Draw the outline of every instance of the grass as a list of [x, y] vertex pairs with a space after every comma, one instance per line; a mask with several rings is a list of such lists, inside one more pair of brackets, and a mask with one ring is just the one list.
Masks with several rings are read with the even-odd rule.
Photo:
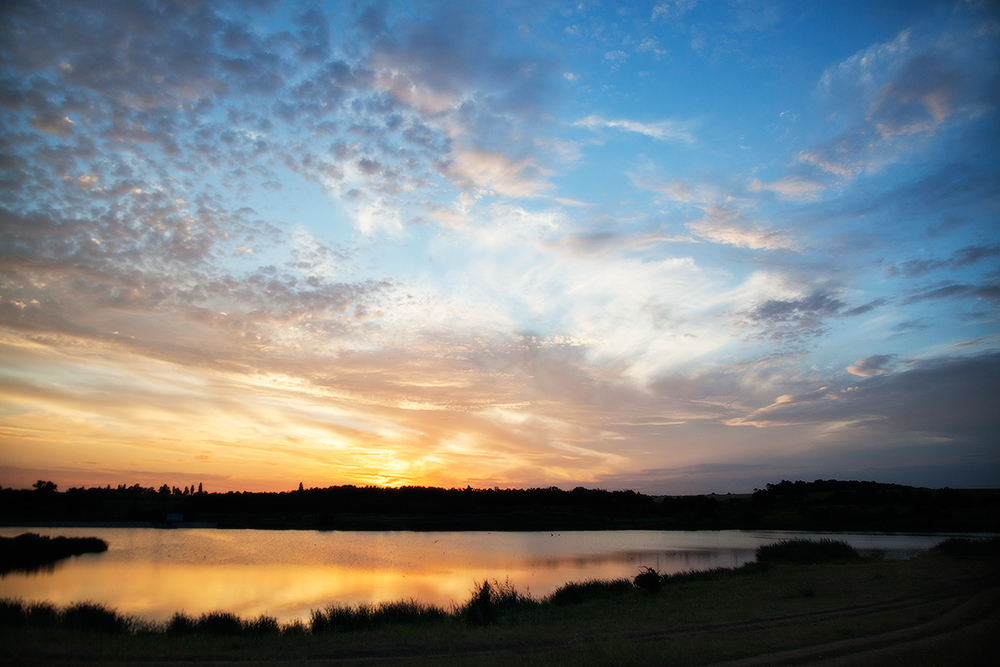
[[[997, 541], [944, 544], [912, 561], [850, 559], [805, 566], [783, 560], [727, 569], [662, 576], [654, 571], [660, 588], [654, 593], [629, 579], [583, 581], [567, 584], [540, 600], [519, 592], [510, 582], [478, 581], [467, 601], [446, 610], [412, 600], [372, 605], [334, 605], [313, 612], [309, 623], [282, 624], [267, 616], [246, 620], [221, 611], [195, 618], [178, 614], [165, 624], [146, 624], [90, 602], [60, 610], [51, 605], [10, 600], [0, 601], [0, 642], [10, 651], [10, 664], [71, 664], [84, 657], [92, 663], [245, 661], [304, 664], [360, 660], [367, 664], [468, 665], [692, 665], [751, 658], [799, 652], [806, 657], [772, 662], [812, 662], [822, 655], [858, 655], [873, 664], [904, 664], [911, 647], [927, 645], [943, 665], [951, 655], [994, 657], [1000, 604]], [[966, 664], [993, 664], [971, 658]]]
[[351, 631], [376, 628], [392, 624], [424, 624], [444, 619], [448, 616], [442, 608], [412, 600], [405, 601], [385, 602], [374, 604], [364, 603], [354, 606], [335, 604], [329, 606], [324, 610], [312, 610], [309, 628], [312, 634], [320, 634], [339, 631]]
[[759, 547], [756, 551], [756, 558], [758, 563], [771, 563], [780, 562], [813, 565], [823, 563], [856, 560], [861, 558], [860, 554], [846, 542], [827, 539], [815, 541], [800, 539], [793, 539]]

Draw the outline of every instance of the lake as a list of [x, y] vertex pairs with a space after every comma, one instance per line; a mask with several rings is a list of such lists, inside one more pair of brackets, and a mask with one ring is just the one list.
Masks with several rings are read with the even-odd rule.
[[633, 577], [645, 566], [666, 573], [739, 566], [752, 561], [757, 546], [791, 538], [831, 538], [846, 541], [864, 554], [882, 553], [886, 558], [910, 558], [952, 535], [828, 534], [768, 531], [411, 532], [308, 531], [124, 528], [0, 528], [3, 537], [32, 531], [43, 535], [96, 536], [110, 543], [107, 553], [83, 555], [60, 561], [53, 568], [34, 573], [10, 573], [0, 578], [0, 598], [18, 597], [28, 601], [48, 601], [61, 606], [83, 601], [101, 602], [126, 613], [157, 621], [167, 620], [177, 610], [193, 616], [221, 609], [249, 618], [266, 613], [282, 621], [308, 619], [310, 612], [334, 602], [352, 604], [413, 598], [445, 607], [468, 599], [476, 581], [509, 579], [518, 590], [541, 598], [568, 581]]

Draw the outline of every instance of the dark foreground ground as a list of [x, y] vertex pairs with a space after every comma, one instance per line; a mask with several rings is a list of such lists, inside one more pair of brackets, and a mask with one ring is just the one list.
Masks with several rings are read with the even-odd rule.
[[866, 665], [919, 667], [925, 665], [998, 665], [1000, 658], [1000, 569], [995, 548], [991, 555], [947, 554], [938, 549], [909, 562], [868, 560], [817, 565], [783, 564], [669, 580], [656, 595], [637, 589], [607, 592], [561, 605], [543, 604], [506, 616], [490, 627], [470, 627], [453, 618], [420, 624], [314, 635], [301, 633], [259, 637], [104, 635], [98, 633], [24, 627], [0, 629], [4, 665], [434, 665], [747, 665]]

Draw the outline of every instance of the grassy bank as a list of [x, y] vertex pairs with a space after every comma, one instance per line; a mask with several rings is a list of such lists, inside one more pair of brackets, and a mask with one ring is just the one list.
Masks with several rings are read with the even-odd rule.
[[964, 664], [993, 664], [984, 659], [997, 656], [993, 633], [1000, 627], [997, 543], [959, 541], [947, 543], [911, 561], [862, 560], [835, 547], [819, 547], [819, 565], [796, 564], [804, 545], [791, 544], [747, 567], [664, 577], [645, 570], [633, 580], [591, 581], [568, 584], [543, 599], [530, 598], [507, 582], [479, 582], [466, 602], [447, 611], [413, 601], [315, 610], [309, 623], [282, 625], [269, 618], [241, 619], [221, 611], [195, 618], [178, 615], [166, 624], [154, 625], [120, 615], [98, 605], [78, 605], [62, 610], [7, 600], [2, 607], [0, 637], [12, 664], [50, 664], [162, 662], [202, 663], [221, 660], [246, 664], [338, 664], [360, 660], [367, 664], [459, 665], [470, 664], [694, 665], [748, 659], [750, 664], [813, 664], [821, 656], [843, 655], [860, 664], [876, 655], [908, 655], [907, 661], [880, 664], [957, 664], [951, 659], [960, 655]]

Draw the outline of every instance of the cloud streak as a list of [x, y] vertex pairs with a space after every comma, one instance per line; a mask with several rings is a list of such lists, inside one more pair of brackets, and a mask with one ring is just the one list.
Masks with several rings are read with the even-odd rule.
[[689, 124], [670, 120], [647, 123], [627, 120], [605, 119], [597, 115], [591, 115], [577, 121], [572, 125], [595, 131], [602, 128], [616, 129], [621, 131], [643, 135], [661, 141], [677, 141], [689, 144], [696, 143]]

